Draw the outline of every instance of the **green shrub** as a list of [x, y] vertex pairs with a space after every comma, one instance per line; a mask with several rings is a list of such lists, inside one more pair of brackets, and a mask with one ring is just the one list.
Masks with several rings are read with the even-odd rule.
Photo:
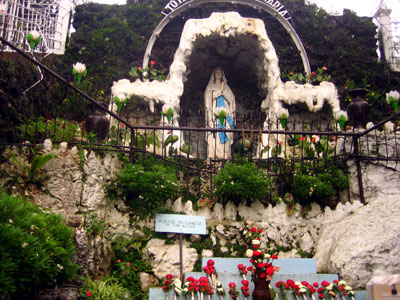
[[67, 282], [72, 279], [78, 270], [78, 266], [72, 262], [75, 249], [72, 236], [73, 230], [64, 224], [61, 216], [43, 210], [31, 203], [18, 197], [13, 197], [0, 190], [0, 299], [21, 299], [40, 289], [56, 284]]
[[140, 216], [141, 218], [145, 218], [155, 212], [158, 208], [162, 207], [163, 203], [168, 199], [172, 198], [176, 193], [178, 189], [177, 179], [174, 172], [170, 169], [158, 164], [152, 164], [147, 162], [142, 163], [130, 164], [126, 164], [123, 168], [120, 173], [108, 188], [109, 193], [112, 197], [119, 196], [123, 196], [128, 204], [132, 206], [134, 214]]
[[70, 142], [80, 138], [80, 128], [78, 124], [73, 122], [61, 119], [54, 119], [48, 120], [43, 117], [39, 117], [38, 120], [30, 120], [25, 124], [20, 125], [18, 129], [21, 140], [33, 142], [47, 138], [50, 138], [54, 141], [63, 141]]
[[84, 285], [81, 290], [81, 293], [84, 299], [103, 300], [122, 300], [131, 299], [129, 291], [125, 289], [117, 279], [110, 277], [100, 280], [92, 280], [89, 276], [85, 281]]
[[141, 248], [145, 245], [144, 238], [128, 239], [119, 238], [113, 241], [113, 249], [115, 256], [113, 263], [113, 277], [118, 279], [119, 283], [130, 292], [131, 298], [135, 300], [147, 299], [147, 293], [141, 290], [141, 283], [139, 275], [142, 272], [153, 273], [152, 267], [142, 258], [142, 253]]
[[298, 173], [294, 176], [293, 183], [291, 187], [291, 191], [294, 197], [295, 201], [302, 205], [306, 205], [312, 202], [315, 202], [319, 204], [323, 207], [328, 206], [335, 206], [331, 199], [337, 192], [348, 187], [348, 179], [344, 172], [335, 166], [332, 166], [324, 170], [324, 172], [315, 176]]
[[214, 180], [215, 186], [215, 193], [219, 201], [220, 201], [225, 205], [228, 201], [232, 201], [238, 206], [242, 200], [246, 200], [246, 204], [250, 205], [253, 201], [258, 200], [262, 201], [269, 198], [269, 194], [271, 187], [271, 179], [261, 170], [257, 169], [257, 167], [250, 163], [245, 163], [242, 165], [236, 165], [230, 162], [229, 162], [219, 171]]

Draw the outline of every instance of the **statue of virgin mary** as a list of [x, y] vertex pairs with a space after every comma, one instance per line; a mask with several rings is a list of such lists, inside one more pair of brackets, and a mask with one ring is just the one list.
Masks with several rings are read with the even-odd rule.
[[[216, 68], [212, 74], [204, 94], [206, 126], [209, 128], [219, 128], [223, 129], [228, 128], [234, 129], [234, 125], [236, 106], [234, 95], [227, 83], [225, 75], [221, 68]], [[231, 146], [233, 142], [233, 133], [217, 132], [209, 132], [206, 134], [207, 152], [207, 157], [215, 159], [231, 159]]]

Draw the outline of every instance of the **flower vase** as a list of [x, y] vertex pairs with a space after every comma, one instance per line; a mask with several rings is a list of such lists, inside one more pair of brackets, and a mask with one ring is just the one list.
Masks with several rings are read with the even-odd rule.
[[254, 286], [255, 284], [254, 290], [252, 294], [253, 300], [271, 300], [271, 295], [270, 291], [269, 286], [270, 281], [262, 280], [254, 280]]

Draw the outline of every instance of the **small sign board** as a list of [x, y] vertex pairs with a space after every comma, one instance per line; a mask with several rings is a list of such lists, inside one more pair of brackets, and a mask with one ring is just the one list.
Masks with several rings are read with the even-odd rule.
[[158, 232], [179, 233], [184, 234], [193, 234], [206, 235], [206, 218], [202, 216], [192, 216], [176, 214], [157, 214], [156, 216], [155, 231]]

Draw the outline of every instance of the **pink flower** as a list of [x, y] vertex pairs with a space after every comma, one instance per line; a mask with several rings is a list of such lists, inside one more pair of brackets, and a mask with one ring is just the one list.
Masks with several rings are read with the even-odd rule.
[[121, 260], [119, 259], [115, 262], [120, 263], [121, 263]]
[[91, 297], [92, 295], [90, 291], [86, 291], [86, 295], [87, 297]]
[[152, 65], [154, 65], [156, 63], [155, 60], [151, 60], [150, 63]]
[[126, 264], [129, 269], [130, 266], [130, 262], [126, 262], [128, 263]]

